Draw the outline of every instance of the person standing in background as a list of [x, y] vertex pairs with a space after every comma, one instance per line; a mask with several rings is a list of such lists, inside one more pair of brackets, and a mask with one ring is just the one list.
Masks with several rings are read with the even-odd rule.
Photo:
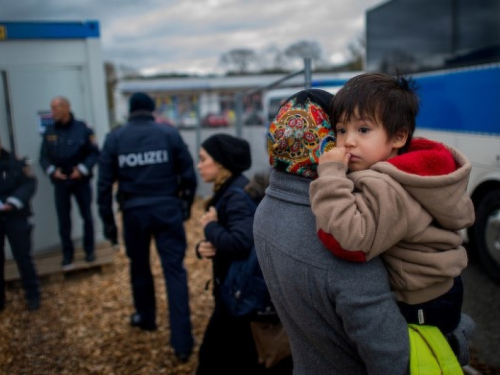
[[150, 249], [151, 237], [155, 238], [156, 246], [163, 270], [167, 292], [172, 346], [179, 361], [186, 362], [192, 353], [193, 341], [186, 270], [183, 263], [187, 244], [183, 220], [188, 218], [197, 184], [192, 156], [176, 128], [155, 123], [153, 115], [155, 103], [146, 93], [134, 93], [129, 100], [129, 120], [127, 124], [109, 133], [105, 140], [99, 162], [98, 187], [98, 199], [99, 213], [103, 222], [105, 235], [112, 241], [112, 233], [117, 233], [113, 209], [113, 183], [118, 182], [118, 199], [122, 213], [125, 248], [130, 261], [130, 272], [135, 312], [131, 317], [130, 324], [144, 330], [156, 330], [156, 306], [154, 282], [150, 265]]
[[267, 369], [259, 363], [258, 353], [251, 328], [252, 315], [237, 317], [232, 315], [221, 296], [220, 288], [226, 278], [230, 265], [235, 261], [248, 258], [253, 245], [253, 236], [252, 231], [254, 208], [249, 205], [250, 194], [247, 198], [239, 192], [249, 184], [249, 180], [242, 173], [251, 167], [251, 158], [250, 145], [246, 140], [226, 134], [214, 134], [203, 142], [199, 151], [199, 161], [197, 166], [201, 177], [204, 181], [213, 185], [213, 194], [205, 204], [206, 211], [200, 219], [205, 238], [196, 245], [196, 253], [199, 259], [212, 262], [213, 276], [213, 293], [215, 305], [206, 329], [199, 352], [197, 375], [208, 375], [215, 374], [222, 375], [291, 374], [291, 358], [287, 358], [273, 368]]
[[29, 218], [32, 214], [31, 207], [31, 200], [36, 190], [36, 180], [29, 163], [26, 159], [18, 159], [9, 152], [3, 148], [0, 139], [0, 310], [4, 310], [5, 302], [5, 285], [4, 276], [5, 254], [5, 236], [8, 239], [14, 259], [18, 268], [25, 294], [27, 309], [31, 311], [39, 309], [40, 305], [40, 294], [38, 278], [31, 255], [32, 241], [31, 243], [32, 225]]
[[91, 208], [92, 192], [90, 183], [92, 176], [92, 170], [98, 159], [99, 153], [93, 130], [83, 122], [76, 120], [71, 112], [70, 103], [65, 97], [57, 96], [51, 102], [51, 112], [55, 124], [47, 126], [44, 134], [40, 154], [40, 164], [42, 168], [50, 178], [54, 186], [55, 200], [59, 230], [62, 246], [63, 257], [62, 266], [64, 270], [73, 269], [74, 247], [71, 235], [71, 196], [75, 196], [83, 222], [83, 247], [86, 255], [85, 260], [89, 262], [95, 261], [94, 228]]

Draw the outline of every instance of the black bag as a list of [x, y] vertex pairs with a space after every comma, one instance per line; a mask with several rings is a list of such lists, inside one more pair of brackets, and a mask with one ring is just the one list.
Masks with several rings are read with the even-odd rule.
[[[246, 316], [252, 314], [264, 316], [275, 314], [274, 309], [257, 257], [254, 246], [253, 246], [247, 259], [241, 260], [233, 261], [230, 266], [226, 277], [220, 288], [220, 293], [225, 304], [232, 315], [237, 317]], [[231, 188], [230, 190], [244, 195], [255, 212], [256, 205], [246, 192], [242, 189], [236, 188]]]

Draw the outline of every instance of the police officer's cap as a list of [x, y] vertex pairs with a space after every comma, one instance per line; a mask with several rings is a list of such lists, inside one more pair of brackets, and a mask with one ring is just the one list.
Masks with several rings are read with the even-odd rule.
[[140, 111], [153, 112], [155, 109], [155, 103], [153, 99], [145, 93], [141, 92], [136, 92], [130, 97], [129, 104], [129, 113], [132, 113]]

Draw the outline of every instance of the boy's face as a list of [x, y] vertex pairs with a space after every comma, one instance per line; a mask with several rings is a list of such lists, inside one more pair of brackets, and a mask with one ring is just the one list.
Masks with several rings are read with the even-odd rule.
[[[348, 164], [349, 171], [355, 171], [366, 170], [379, 161], [385, 161], [392, 157], [397, 155], [398, 149], [404, 146], [407, 136], [398, 136], [393, 140], [389, 139], [386, 131], [382, 124], [373, 119], [368, 118], [362, 119], [358, 113], [354, 113], [349, 122], [338, 122], [336, 125], [336, 139], [338, 147], [345, 147], [350, 156]], [[340, 117], [345, 119], [345, 116]]]

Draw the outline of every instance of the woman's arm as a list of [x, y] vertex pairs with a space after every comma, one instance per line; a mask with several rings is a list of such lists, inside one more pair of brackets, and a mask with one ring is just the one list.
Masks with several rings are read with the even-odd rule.
[[243, 259], [248, 255], [253, 245], [253, 223], [254, 211], [244, 196], [236, 192], [232, 192], [223, 197], [224, 201], [220, 205], [217, 214], [218, 221], [211, 220], [213, 217], [209, 210], [206, 214], [207, 223], [204, 229], [205, 239], [213, 244], [217, 250], [216, 257], [225, 257], [233, 259]]

